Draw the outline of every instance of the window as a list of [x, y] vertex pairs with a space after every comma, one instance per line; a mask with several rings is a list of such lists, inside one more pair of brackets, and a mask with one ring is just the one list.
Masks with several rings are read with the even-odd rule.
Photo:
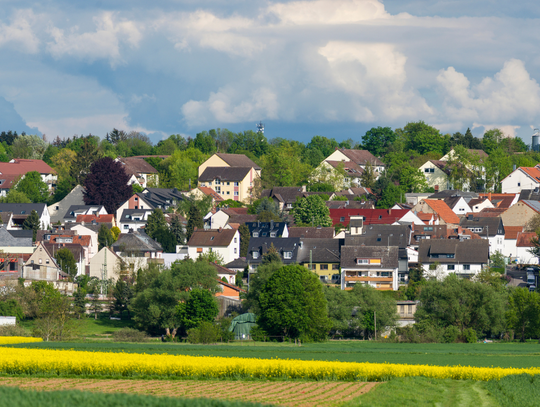
[[288, 251], [284, 252], [283, 253], [283, 258], [286, 259], [291, 259], [292, 257], [292, 252]]
[[238, 253], [237, 252], [237, 248], [234, 248], [234, 254]]
[[215, 192], [219, 194], [221, 193], [221, 189], [220, 186], [216, 186], [215, 188]]
[[134, 200], [137, 201], [138, 201], [138, 197], [135, 197]]
[[197, 248], [197, 253], [202, 253], [203, 251], [203, 249], [201, 248]]
[[270, 235], [270, 237], [276, 237], [276, 232], [271, 232]]
[[377, 239], [377, 242], [380, 242], [381, 240], [381, 239], [379, 236]]
[[234, 194], [234, 196], [239, 196], [239, 192], [237, 191], [235, 191]]
[[266, 237], [267, 236], [267, 232], [262, 232], [262, 237]]
[[357, 259], [357, 264], [369, 264], [369, 259]]
[[56, 206], [55, 209], [58, 210], [59, 210], [59, 206]]
[[230, 185], [230, 182], [227, 182], [227, 185]]
[[453, 265], [449, 265], [451, 264], [447, 265], [447, 270], [449, 271], [453, 271], [455, 270], [455, 266]]
[[237, 187], [239, 186], [239, 182], [234, 182], [234, 186]]
[[411, 305], [407, 305], [408, 311], [407, 313], [410, 315], [414, 312], [412, 312], [413, 310], [413, 306]]
[[453, 254], [446, 254], [446, 258], [455, 258], [455, 255]]
[[339, 265], [337, 264], [333, 264], [332, 266], [332, 270], [339, 270]]
[[320, 269], [323, 270], [328, 270], [328, 265], [326, 264], [322, 265], [320, 265]]
[[470, 271], [470, 265], [466, 264], [463, 265], [463, 270], [466, 271]]
[[424, 171], [426, 173], [434, 173], [434, 168], [425, 168]]
[[237, 238], [235, 237], [234, 239], [234, 243], [237, 243]]
[[39, 264], [42, 264], [42, 259], [39, 259]]
[[517, 185], [519, 188], [521, 185], [521, 183], [518, 182]]
[[129, 229], [129, 225], [124, 225], [124, 227], [122, 227], [126, 230]]
[[216, 179], [215, 181], [215, 185], [220, 185], [221, 183], [220, 179]]
[[377, 272], [377, 276], [380, 277], [389, 277], [391, 276], [391, 272]]
[[340, 217], [340, 222], [345, 222], [345, 217]]
[[320, 281], [323, 283], [327, 283], [328, 281], [328, 277], [326, 276], [320, 276]]
[[253, 237], [259, 237], [259, 233], [257, 232], [253, 232]]
[[425, 228], [424, 226], [424, 231], [433, 231], [433, 227], [431, 226], [426, 226]]
[[430, 257], [433, 258], [439, 258], [439, 255], [437, 254], [431, 254]]
[[50, 262], [50, 261], [48, 258], [46, 261], [46, 264], [49, 264]]
[[31, 264], [34, 264], [34, 260], [31, 260]]
[[230, 195], [230, 191], [228, 191], [227, 190], [226, 195]]
[[213, 241], [215, 237], [213, 236], [211, 236], [210, 240]]
[[255, 251], [251, 253], [253, 254], [252, 255], [253, 259], [258, 259], [259, 257], [259, 252]]

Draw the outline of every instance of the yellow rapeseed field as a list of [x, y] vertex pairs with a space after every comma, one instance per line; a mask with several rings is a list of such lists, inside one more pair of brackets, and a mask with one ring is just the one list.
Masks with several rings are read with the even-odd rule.
[[485, 368], [475, 367], [384, 364], [270, 359], [205, 357], [197, 357], [184, 355], [116, 353], [12, 348], [7, 347], [0, 350], [0, 373], [13, 375], [26, 374], [79, 375], [98, 376], [150, 376], [168, 378], [174, 377], [239, 378], [278, 378], [351, 381], [382, 381], [396, 377], [419, 376], [438, 378], [484, 380], [500, 379], [505, 376], [526, 373], [533, 375], [540, 374], [540, 368], [523, 369], [511, 368]]
[[16, 337], [12, 336], [10, 337], [8, 336], [4, 337], [0, 336], [0, 345], [13, 344], [25, 343], [36, 342], [42, 342], [42, 338], [26, 337]]

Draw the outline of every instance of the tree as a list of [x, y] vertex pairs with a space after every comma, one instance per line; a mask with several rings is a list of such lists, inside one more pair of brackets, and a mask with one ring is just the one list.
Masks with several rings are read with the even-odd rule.
[[246, 257], [248, 253], [250, 237], [250, 234], [249, 229], [246, 224], [242, 224], [239, 228], [240, 240], [240, 257]]
[[78, 288], [73, 294], [73, 302], [75, 314], [76, 314], [79, 320], [81, 316], [86, 314], [86, 306], [87, 302], [86, 298], [87, 292], [85, 288], [78, 287]]
[[376, 180], [376, 175], [372, 165], [369, 161], [365, 167], [360, 179], [361, 179], [361, 185], [365, 188], [371, 188], [373, 187]]
[[156, 231], [154, 233], [154, 239], [159, 243], [160, 243], [165, 253], [176, 253], [176, 247], [177, 243], [176, 238], [172, 232], [166, 227], [161, 227]]
[[261, 311], [259, 316], [258, 323], [263, 329], [271, 335], [282, 336], [290, 338], [303, 338], [313, 340], [325, 340], [332, 323], [328, 317], [327, 302], [323, 292], [323, 287], [317, 276], [306, 268], [299, 265], [292, 265], [283, 267], [274, 272], [264, 286], [259, 297], [259, 306]]
[[148, 217], [147, 223], [145, 227], [145, 233], [152, 238], [156, 239], [155, 238], [156, 233], [161, 229], [167, 229], [168, 227], [167, 222], [164, 215], [162, 210], [159, 208], [155, 208], [152, 212]]
[[332, 220], [330, 217], [330, 212], [325, 203], [319, 195], [311, 195], [307, 197], [298, 199], [293, 205], [293, 209], [291, 211], [297, 225], [302, 226], [306, 225], [327, 227], [332, 226]]
[[32, 210], [30, 215], [24, 220], [22, 227], [23, 230], [33, 230], [33, 241], [35, 242], [37, 234], [37, 232], [41, 227], [40, 223], [40, 219], [36, 211]]
[[379, 157], [383, 156], [386, 152], [388, 148], [396, 139], [396, 135], [390, 127], [383, 127], [379, 127], [368, 130], [362, 139], [362, 143], [365, 149], [371, 152], [374, 156]]
[[78, 271], [76, 261], [74, 256], [71, 251], [67, 248], [60, 248], [56, 253], [55, 257], [60, 268], [66, 273], [70, 276], [72, 282]]
[[262, 290], [265, 285], [274, 272], [284, 266], [280, 260], [276, 262], [258, 266], [255, 273], [250, 274], [248, 265], [244, 270], [243, 277], [248, 279], [248, 284], [249, 288], [247, 293], [244, 296], [243, 308], [247, 311], [260, 315], [259, 301], [259, 297]]
[[115, 240], [111, 231], [112, 230], [108, 228], [104, 222], [100, 226], [98, 233], [98, 237], [99, 249], [100, 250], [104, 247], [109, 247], [113, 244]]
[[498, 147], [499, 143], [505, 138], [504, 133], [499, 129], [492, 129], [486, 131], [483, 136], [482, 141], [485, 153], [489, 154]]
[[182, 328], [186, 331], [192, 328], [196, 328], [203, 322], [213, 322], [217, 316], [219, 312], [218, 306], [216, 300], [210, 291], [198, 288], [194, 288], [189, 293], [187, 301], [179, 304], [177, 308], [178, 315]]
[[169, 230], [175, 238], [176, 242], [176, 244], [185, 244], [186, 242], [186, 235], [184, 229], [184, 227], [180, 219], [179, 215], [172, 215], [171, 222], [169, 226]]
[[264, 265], [281, 261], [281, 258], [278, 251], [272, 242], [270, 247], [269, 247], [267, 252], [262, 256], [262, 261], [260, 262]]
[[34, 300], [36, 305], [34, 334], [42, 337], [45, 341], [54, 340], [60, 341], [65, 339], [73, 333], [74, 328], [71, 316], [71, 301], [50, 284], [44, 281], [34, 281], [28, 290], [34, 294]]
[[119, 278], [116, 282], [112, 292], [114, 300], [113, 305], [112, 303], [111, 311], [118, 312], [121, 317], [123, 312], [127, 311], [129, 319], [130, 313], [129, 307], [134, 295], [133, 286], [133, 282], [131, 278], [125, 279]]
[[75, 160], [71, 163], [70, 172], [70, 176], [75, 182], [75, 184], [84, 185], [87, 176], [90, 171], [91, 166], [99, 159], [100, 159], [102, 155], [98, 148], [97, 144], [89, 137], [84, 139], [83, 140], [82, 144], [76, 151], [77, 154]]
[[32, 171], [25, 174], [23, 178], [18, 181], [15, 187], [16, 191], [23, 193], [34, 203], [39, 203], [46, 202], [49, 194], [48, 187], [46, 183], [42, 181], [41, 176], [37, 171]]
[[440, 154], [444, 154], [448, 151], [449, 137], [444, 136], [435, 128], [421, 121], [417, 122], [409, 123], [401, 130], [404, 136], [407, 150], [413, 150], [421, 154], [424, 154], [428, 152], [436, 152]]
[[84, 183], [85, 189], [83, 199], [86, 204], [94, 204], [103, 205], [108, 213], [115, 213], [119, 206], [132, 196], [132, 187], [128, 185], [129, 177], [124, 170], [122, 164], [108, 157], [105, 157], [96, 161], [90, 168], [90, 172], [87, 176]]
[[394, 182], [389, 182], [386, 187], [382, 192], [382, 196], [377, 202], [376, 208], [390, 208], [399, 202], [402, 202], [404, 194], [402, 189], [398, 186], [393, 183]]
[[42, 159], [45, 152], [47, 148], [47, 143], [40, 137], [36, 135], [21, 135], [16, 138], [11, 147], [12, 154], [14, 158], [27, 159]]
[[71, 171], [72, 165], [76, 159], [77, 155], [75, 152], [67, 148], [65, 148], [60, 151], [55, 156], [51, 158], [52, 163], [58, 175], [59, 179], [66, 179], [71, 178]]
[[0, 202], [5, 203], [31, 203], [30, 199], [22, 192], [17, 191], [14, 189], [10, 189], [6, 197], [2, 198], [0, 198]]
[[204, 226], [203, 220], [203, 216], [199, 210], [196, 205], [192, 205], [188, 213], [188, 220], [186, 230], [186, 240], [189, 241], [196, 227], [197, 228], [203, 228]]
[[521, 342], [525, 342], [525, 338], [528, 336], [536, 336], [540, 327], [540, 298], [537, 292], [529, 292], [529, 289], [519, 287], [514, 289], [509, 298], [509, 307], [507, 315], [509, 326], [519, 334]]

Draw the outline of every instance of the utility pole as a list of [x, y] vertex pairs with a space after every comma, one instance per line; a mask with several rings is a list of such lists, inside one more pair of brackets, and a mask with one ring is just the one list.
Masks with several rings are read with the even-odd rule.
[[377, 335], [376, 322], [376, 311], [374, 311], [374, 320], [375, 336], [375, 340], [377, 339]]

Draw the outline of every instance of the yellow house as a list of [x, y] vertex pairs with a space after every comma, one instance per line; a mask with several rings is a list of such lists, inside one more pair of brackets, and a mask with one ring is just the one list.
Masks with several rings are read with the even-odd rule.
[[340, 280], [340, 249], [343, 242], [341, 239], [323, 238], [309, 238], [300, 240], [300, 248], [298, 253], [297, 262], [314, 272], [324, 284], [338, 284]]
[[452, 189], [452, 187], [449, 181], [448, 176], [450, 171], [447, 167], [447, 162], [440, 160], [430, 160], [425, 163], [419, 168], [424, 175], [427, 183], [429, 187], [433, 188], [437, 191], [441, 191], [445, 190]]
[[199, 186], [211, 188], [225, 200], [229, 199], [237, 201], [249, 202], [252, 196], [252, 190], [255, 180], [261, 176], [261, 168], [245, 155], [239, 154], [232, 154], [216, 153], [199, 166]]

